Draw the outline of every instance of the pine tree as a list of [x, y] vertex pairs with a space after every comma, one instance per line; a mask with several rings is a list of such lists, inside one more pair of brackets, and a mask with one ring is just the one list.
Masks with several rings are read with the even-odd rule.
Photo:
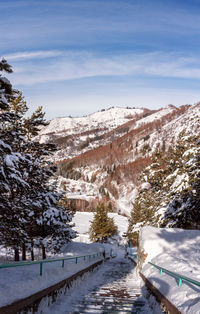
[[[27, 112], [28, 108], [21, 93], [13, 90], [9, 81], [0, 75], [0, 183], [0, 238], [1, 244], [12, 247], [15, 251], [15, 260], [19, 259], [19, 248], [22, 247], [25, 256], [25, 248], [31, 248], [33, 257], [33, 245], [43, 246], [43, 257], [45, 257], [45, 247], [54, 251], [58, 250], [65, 243], [71, 240], [75, 236], [75, 232], [71, 228], [70, 224], [73, 212], [67, 210], [60, 202], [62, 195], [56, 192], [56, 188], [49, 185], [49, 179], [54, 173], [56, 169], [47, 159], [48, 155], [55, 151], [55, 145], [51, 144], [41, 144], [33, 140], [34, 136], [38, 133], [38, 126], [47, 124], [44, 118], [44, 114], [41, 107], [29, 118], [24, 118], [24, 114]], [[10, 66], [3, 60], [0, 64], [0, 70], [12, 71]]]
[[31, 153], [33, 165], [28, 171], [27, 183], [29, 184], [30, 188], [26, 196], [26, 206], [29, 210], [28, 221], [26, 228], [29, 239], [28, 243], [29, 247], [34, 245], [42, 247], [43, 257], [46, 258], [45, 249], [47, 249], [57, 253], [64, 243], [71, 241], [71, 239], [75, 237], [75, 232], [71, 229], [70, 224], [74, 212], [61, 205], [62, 193], [57, 193], [55, 186], [49, 186], [49, 178], [53, 176], [57, 168], [46, 158], [54, 152], [56, 148], [54, 144], [46, 143], [48, 144], [41, 144], [38, 142], [33, 141], [33, 137], [37, 135], [39, 130], [38, 125], [46, 125], [41, 106], [32, 115], [30, 118], [23, 119], [23, 129], [27, 138], [28, 142], [27, 148], [29, 153]]
[[143, 222], [143, 218], [141, 206], [139, 199], [140, 198], [136, 198], [136, 199], [133, 205], [133, 210], [132, 208], [131, 214], [129, 220], [128, 233], [129, 235], [132, 231], [134, 227], [137, 223], [139, 223]]
[[153, 163], [145, 169], [140, 179], [143, 183], [146, 182], [150, 183], [150, 188], [141, 190], [135, 201], [134, 206], [129, 221], [128, 234], [138, 231], [141, 226], [150, 224], [155, 226], [164, 227], [195, 228], [200, 229], [200, 192], [199, 188], [200, 184], [200, 177], [199, 173], [200, 165], [200, 150], [198, 136], [186, 136], [184, 130], [179, 136], [177, 143], [174, 147], [169, 147], [167, 152], [156, 151], [152, 157]]
[[181, 184], [175, 188], [172, 197], [167, 205], [167, 209], [163, 219], [160, 226], [177, 227], [187, 229], [187, 228], [200, 229], [200, 176], [199, 172], [200, 166], [200, 152], [199, 141], [196, 139], [199, 137], [191, 137], [187, 139], [187, 149], [183, 152], [181, 157], [182, 167], [180, 172], [180, 167], [178, 172], [182, 177]]
[[[11, 83], [4, 77], [0, 76], [0, 150], [0, 218], [1, 222], [0, 227], [0, 236], [2, 244], [12, 245], [15, 250], [16, 255], [16, 259], [18, 259], [18, 247], [20, 240], [26, 238], [26, 235], [23, 230], [22, 226], [24, 222], [24, 215], [20, 216], [21, 210], [21, 202], [23, 202], [20, 196], [22, 196], [24, 192], [28, 187], [28, 185], [24, 179], [23, 171], [29, 163], [29, 156], [23, 155], [16, 148], [20, 146], [18, 142], [19, 138], [22, 146], [24, 140], [23, 136], [17, 126], [16, 128], [19, 115], [11, 111], [9, 103], [13, 100], [15, 92], [13, 91]], [[3, 59], [0, 63], [0, 71], [12, 72], [10, 65]]]
[[108, 217], [108, 209], [105, 207], [104, 203], [101, 203], [97, 206], [93, 221], [91, 222], [90, 231], [89, 229], [90, 239], [94, 242], [105, 242], [110, 237], [117, 234], [118, 229], [114, 222], [113, 218]]

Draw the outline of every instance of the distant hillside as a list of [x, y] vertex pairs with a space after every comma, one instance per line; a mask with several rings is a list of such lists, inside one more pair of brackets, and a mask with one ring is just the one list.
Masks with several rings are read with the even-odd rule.
[[58, 145], [58, 151], [54, 156], [55, 161], [61, 160], [75, 156], [99, 146], [110, 142], [124, 134], [129, 130], [130, 126], [138, 120], [152, 113], [149, 109], [135, 108], [111, 108], [107, 110], [102, 110], [93, 114], [79, 118], [65, 117], [67, 118], [57, 118], [50, 121], [49, 125], [43, 128], [42, 129], [38, 138], [42, 142], [52, 141]]
[[180, 132], [184, 130], [189, 134], [196, 133], [200, 128], [198, 120], [200, 112], [200, 104], [193, 106], [182, 106], [178, 108], [172, 105], [156, 110], [151, 110], [143, 108], [112, 108], [95, 113], [85, 117], [75, 118], [70, 117], [53, 119], [48, 126], [42, 129], [39, 136], [40, 141], [52, 141], [57, 144], [58, 150], [51, 159], [58, 165], [59, 186], [65, 189], [68, 197], [73, 198], [89, 199], [90, 209], [100, 200], [107, 202], [111, 202], [113, 210], [126, 215], [130, 213], [132, 207], [132, 203], [137, 195], [139, 186], [138, 177], [143, 169], [151, 163], [151, 157], [157, 148], [165, 152], [170, 145], [174, 145]]

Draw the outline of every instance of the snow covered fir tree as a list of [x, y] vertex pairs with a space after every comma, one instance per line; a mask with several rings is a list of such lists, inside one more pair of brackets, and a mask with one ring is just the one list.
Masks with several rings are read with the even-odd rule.
[[179, 134], [175, 147], [170, 146], [166, 152], [158, 150], [152, 155], [152, 163], [143, 172], [140, 178], [141, 184], [141, 188], [137, 197], [134, 203], [129, 222], [128, 234], [129, 238], [137, 238], [138, 232], [141, 227], [146, 225], [150, 225], [158, 227], [173, 227], [187, 229], [200, 229], [200, 144], [199, 135], [193, 136], [186, 135], [184, 131]]
[[100, 203], [96, 208], [93, 221], [91, 222], [90, 231], [89, 229], [90, 239], [94, 242], [106, 242], [108, 239], [117, 234], [118, 229], [114, 222], [113, 218], [108, 217], [108, 212], [109, 208], [103, 203]]
[[55, 149], [55, 145], [48, 143], [44, 144], [34, 141], [34, 137], [38, 134], [39, 126], [47, 124], [44, 118], [44, 114], [42, 108], [38, 108], [29, 118], [25, 118], [25, 114], [28, 109], [21, 92], [14, 90], [9, 80], [2, 75], [3, 72], [11, 73], [12, 69], [8, 63], [3, 59], [0, 63], [0, 171], [0, 244], [6, 247], [12, 248], [15, 252], [15, 260], [19, 260], [19, 252], [22, 251], [22, 258], [26, 260], [26, 250], [31, 251], [32, 260], [34, 257], [34, 247], [41, 247], [44, 259], [46, 256], [46, 250], [50, 250], [56, 252], [66, 243], [72, 240], [77, 234], [73, 231], [70, 224], [73, 216], [73, 211], [69, 210], [64, 206], [65, 202], [62, 202], [63, 194], [57, 192], [55, 187], [49, 184], [49, 180], [54, 174], [56, 169], [47, 158]]

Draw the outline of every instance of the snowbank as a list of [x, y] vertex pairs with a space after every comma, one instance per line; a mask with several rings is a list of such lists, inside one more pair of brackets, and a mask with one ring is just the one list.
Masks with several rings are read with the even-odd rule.
[[[31, 295], [50, 286], [55, 284], [60, 281], [71, 276], [81, 270], [98, 261], [102, 259], [102, 257], [96, 257], [91, 259], [87, 258], [85, 259], [87, 260], [79, 259], [76, 265], [75, 260], [71, 260], [65, 261], [65, 265], [63, 269], [61, 260], [56, 262], [51, 263], [47, 263], [43, 264], [43, 274], [41, 277], [39, 270], [41, 265], [37, 264], [24, 266], [12, 268], [4, 268], [0, 269], [0, 307]], [[100, 244], [96, 244], [74, 243], [72, 242], [65, 246], [62, 253], [56, 256], [53, 256], [53, 259], [64, 257], [82, 255], [86, 255], [91, 253], [95, 253], [103, 250], [105, 248]]]
[[200, 230], [186, 230], [175, 228], [157, 228], [149, 226], [141, 228], [139, 240], [139, 246], [141, 252], [143, 249], [145, 256], [146, 254], [145, 263], [146, 263], [152, 260], [156, 256], [162, 253], [167, 253], [174, 250], [177, 254], [182, 251], [194, 249], [200, 241]]
[[183, 282], [181, 287], [178, 286], [178, 280], [164, 273], [161, 276], [159, 270], [147, 263], [149, 261], [157, 265], [200, 282], [199, 266], [200, 258], [200, 250], [199, 246], [200, 236], [200, 230], [195, 230], [169, 229], [167, 228], [159, 229], [152, 227], [143, 227], [140, 233], [140, 255], [143, 250], [143, 256], [145, 260], [145, 263], [141, 271], [148, 280], [169, 300], [183, 313], [192, 314], [200, 313], [200, 288], [190, 283]]
[[[0, 269], [0, 306], [8, 304], [18, 299], [23, 298], [58, 282], [65, 278], [67, 278], [80, 270], [87, 267], [98, 260], [98, 258], [90, 261], [78, 260], [78, 264], [75, 264], [75, 260], [67, 261], [66, 260], [64, 270], [61, 266], [61, 261], [53, 263], [48, 263], [43, 265], [43, 276], [41, 277], [39, 273], [39, 264], [35, 265], [11, 268]], [[78, 231], [79, 235], [74, 241], [64, 246], [61, 253], [55, 256], [48, 253], [48, 258], [53, 258], [53, 259], [71, 256], [86, 255], [105, 250], [110, 253], [111, 249], [115, 255], [117, 251], [109, 244], [90, 243], [88, 232], [90, 227], [90, 224], [93, 218], [94, 213], [84, 212], [76, 212], [73, 221], [75, 225], [74, 229]], [[122, 234], [127, 230], [128, 222], [127, 218], [114, 213], [109, 213], [109, 216], [114, 218], [114, 220], [118, 227], [119, 231], [119, 236], [118, 240], [122, 241]], [[5, 264], [5, 260], [13, 258], [13, 252], [0, 247], [0, 261]]]

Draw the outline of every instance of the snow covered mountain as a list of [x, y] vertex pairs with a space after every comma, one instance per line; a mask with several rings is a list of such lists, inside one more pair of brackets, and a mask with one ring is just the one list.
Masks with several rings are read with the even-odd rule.
[[115, 128], [120, 125], [124, 124], [127, 120], [132, 119], [137, 115], [140, 115], [146, 111], [148, 111], [147, 109], [133, 108], [124, 108], [114, 107], [104, 111], [104, 109], [99, 112], [94, 113], [84, 117], [76, 118], [69, 117], [61, 118], [56, 118], [50, 121], [50, 124], [42, 130], [41, 135], [53, 133], [51, 132], [72, 134], [77, 133], [79, 134], [88, 130], [100, 128], [106, 129], [110, 128], [111, 129]]
[[[154, 112], [143, 108], [114, 108], [114, 107], [107, 110], [104, 109], [100, 111], [84, 117], [76, 118], [69, 117], [61, 118], [56, 118], [50, 121], [49, 125], [42, 129], [38, 138], [41, 142], [53, 141], [58, 145], [59, 149], [54, 156], [54, 160], [57, 161], [72, 157], [91, 149], [112, 141], [115, 137], [116, 139], [128, 131], [129, 126], [145, 116]], [[124, 126], [121, 130], [120, 126]], [[116, 129], [116, 132], [112, 131]]]
[[186, 105], [178, 108], [172, 105], [156, 110], [151, 110], [143, 108], [112, 108], [105, 110], [80, 118], [58, 118], [51, 120], [49, 125], [41, 129], [38, 139], [42, 142], [51, 141], [57, 144], [58, 150], [51, 159], [58, 165], [59, 186], [65, 189], [68, 198], [74, 206], [78, 206], [78, 200], [85, 200], [78, 208], [83, 207], [83, 210], [89, 211], [93, 210], [98, 201], [102, 200], [112, 205], [112, 209], [122, 214], [128, 215], [132, 208], [132, 204], [138, 192], [139, 185], [138, 178], [144, 167], [150, 164], [152, 153], [159, 149], [163, 151], [167, 150], [170, 145], [174, 145], [180, 133], [185, 130], [186, 134], [195, 134], [200, 131], [200, 103], [193, 106]]

